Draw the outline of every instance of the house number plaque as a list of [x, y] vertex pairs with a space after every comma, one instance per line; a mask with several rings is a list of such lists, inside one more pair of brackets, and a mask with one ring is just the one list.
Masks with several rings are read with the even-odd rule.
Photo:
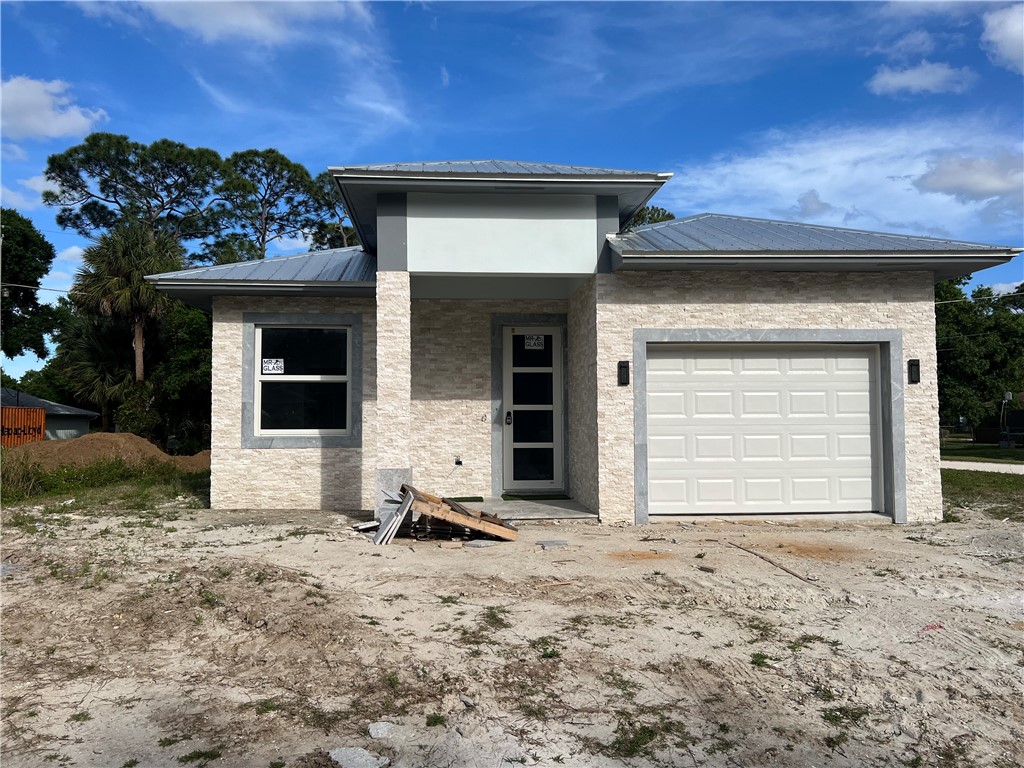
[[524, 348], [528, 350], [544, 350], [545, 346], [545, 337], [542, 335], [524, 335]]

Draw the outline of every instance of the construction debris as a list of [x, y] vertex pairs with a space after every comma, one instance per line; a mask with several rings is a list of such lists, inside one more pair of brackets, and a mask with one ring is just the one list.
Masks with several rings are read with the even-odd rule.
[[469, 538], [480, 535], [504, 541], [515, 541], [518, 534], [517, 529], [497, 516], [469, 508], [457, 501], [428, 494], [408, 485], [402, 485], [400, 494], [396, 494], [385, 491], [384, 495], [391, 504], [381, 516], [380, 520], [354, 526], [355, 530], [366, 531], [377, 528], [373, 540], [376, 545], [390, 544], [402, 527], [406, 526], [416, 538], [435, 538], [439, 536], [450, 538]]

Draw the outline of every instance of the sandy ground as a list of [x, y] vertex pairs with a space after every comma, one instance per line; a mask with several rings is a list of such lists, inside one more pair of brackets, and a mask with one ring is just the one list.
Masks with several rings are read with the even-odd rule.
[[[618, 528], [580, 523], [523, 525], [519, 541], [477, 549], [400, 539], [380, 549], [349, 529], [350, 519], [336, 515], [218, 513], [184, 509], [190, 501], [139, 513], [65, 507], [4, 510], [2, 696], [3, 766], [333, 766], [319, 750], [360, 746], [398, 766], [1001, 766], [1024, 765], [1024, 525], [964, 511], [960, 523], [900, 527], [882, 524], [668, 524]], [[388, 737], [370, 738], [368, 724], [393, 723]], [[543, 548], [538, 541], [568, 541], [567, 548]]]

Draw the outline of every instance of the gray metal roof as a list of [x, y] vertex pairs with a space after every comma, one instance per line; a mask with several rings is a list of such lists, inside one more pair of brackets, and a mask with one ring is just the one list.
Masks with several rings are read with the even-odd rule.
[[11, 407], [44, 408], [48, 416], [78, 416], [94, 418], [100, 415], [96, 412], [62, 404], [36, 397], [12, 388], [2, 387], [0, 391], [0, 406]]
[[705, 213], [680, 219], [638, 227], [634, 230], [609, 238], [613, 248], [621, 254], [738, 253], [748, 252], [767, 253], [792, 253], [809, 252], [820, 253], [853, 252], [863, 253], [954, 252], [960, 251], [991, 252], [1013, 250], [1007, 247], [901, 234], [883, 233], [802, 223]]
[[377, 261], [359, 246], [354, 247], [326, 250], [290, 256], [281, 256], [258, 260], [195, 268], [173, 272], [147, 276], [147, 280], [157, 283], [172, 281], [220, 282], [244, 281], [249, 282], [275, 282], [294, 281], [310, 283], [321, 282], [372, 282], [375, 278]]
[[346, 166], [332, 170], [345, 172], [352, 171], [364, 171], [399, 174], [470, 176], [474, 175], [495, 176], [646, 176], [671, 175], [648, 171], [641, 171], [570, 165], [563, 165], [531, 162], [496, 160], [466, 160], [460, 161], [413, 162]]
[[360, 245], [290, 256], [204, 267], [146, 276], [146, 280], [162, 291], [189, 304], [209, 310], [214, 296], [274, 294], [279, 295], [334, 296], [373, 296], [375, 292], [376, 272], [376, 257], [364, 251]]

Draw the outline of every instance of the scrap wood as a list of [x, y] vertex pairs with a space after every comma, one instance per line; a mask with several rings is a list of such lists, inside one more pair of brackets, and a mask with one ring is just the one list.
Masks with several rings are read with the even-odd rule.
[[732, 546], [740, 549], [761, 559], [804, 582], [813, 586], [819, 586], [805, 577], [782, 565], [766, 556], [757, 552], [732, 542], [727, 542]]
[[516, 528], [494, 515], [470, 509], [460, 503], [450, 499], [444, 499], [421, 491], [411, 486], [403, 484], [402, 492], [410, 502], [410, 507], [421, 515], [437, 519], [501, 539], [511, 541], [516, 540], [518, 532]]

